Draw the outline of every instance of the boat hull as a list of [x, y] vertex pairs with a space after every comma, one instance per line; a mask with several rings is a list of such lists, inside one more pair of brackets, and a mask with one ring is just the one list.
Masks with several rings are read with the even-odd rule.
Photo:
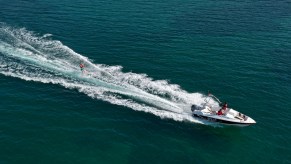
[[248, 126], [256, 123], [237, 122], [236, 122], [220, 119], [211, 117], [200, 115], [194, 113], [193, 116], [194, 117], [195, 117], [199, 118], [204, 119], [211, 122], [215, 122], [227, 125], [238, 126]]

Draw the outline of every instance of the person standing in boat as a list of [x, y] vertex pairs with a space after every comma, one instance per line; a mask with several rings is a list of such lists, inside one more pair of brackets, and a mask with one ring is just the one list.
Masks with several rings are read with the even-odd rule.
[[223, 110], [226, 110], [228, 106], [227, 102], [226, 101], [222, 107]]

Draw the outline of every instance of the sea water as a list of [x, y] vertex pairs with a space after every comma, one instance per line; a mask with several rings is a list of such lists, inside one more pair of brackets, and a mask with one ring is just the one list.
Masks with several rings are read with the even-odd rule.
[[[291, 163], [290, 136], [291, 63], [291, 13], [291, 4], [287, 1], [179, 1], [175, 0], [165, 1], [76, 1], [33, 1], [1, 0], [0, 5], [0, 132], [0, 163], [182, 163]], [[208, 90], [235, 109], [253, 118], [258, 124], [243, 128], [224, 126], [193, 118], [190, 109], [191, 104], [201, 105], [206, 97]], [[81, 73], [79, 63], [85, 63], [86, 71]], [[218, 102], [211, 101], [215, 106]]]

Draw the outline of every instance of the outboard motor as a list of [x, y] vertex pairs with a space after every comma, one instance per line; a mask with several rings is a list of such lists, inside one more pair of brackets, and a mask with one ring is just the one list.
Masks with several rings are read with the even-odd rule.
[[192, 113], [194, 110], [202, 110], [200, 109], [202, 108], [197, 105], [192, 105], [191, 108]]

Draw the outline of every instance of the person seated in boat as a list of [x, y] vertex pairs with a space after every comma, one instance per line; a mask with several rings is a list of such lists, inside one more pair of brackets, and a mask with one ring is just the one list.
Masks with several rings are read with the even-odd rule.
[[223, 115], [223, 112], [221, 108], [217, 113], [217, 115]]
[[228, 106], [229, 105], [225, 102], [221, 109], [217, 112], [217, 115], [223, 115], [225, 112]]
[[240, 112], [238, 116], [245, 121], [247, 120], [247, 116], [241, 113]]

